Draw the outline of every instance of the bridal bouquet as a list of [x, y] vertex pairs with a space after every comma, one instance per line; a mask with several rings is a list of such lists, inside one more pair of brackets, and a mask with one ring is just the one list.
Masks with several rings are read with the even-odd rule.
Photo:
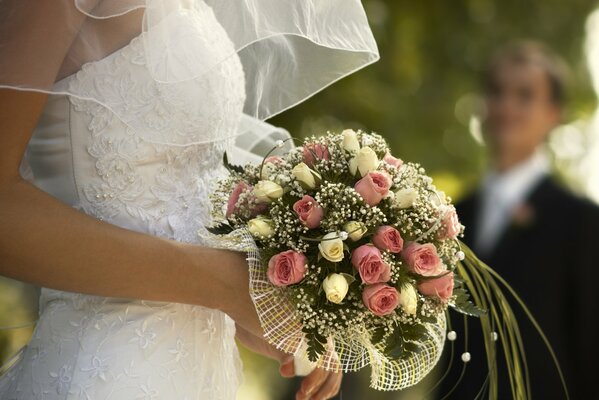
[[341, 133], [310, 138], [284, 156], [267, 156], [260, 165], [234, 166], [224, 161], [232, 174], [221, 181], [212, 196], [214, 217], [219, 223], [212, 228], [213, 233], [249, 235], [256, 244], [250, 255], [250, 292], [268, 340], [278, 348], [308, 359], [313, 365], [336, 371], [353, 371], [370, 364], [372, 368], [372, 387], [384, 390], [398, 389], [414, 384], [427, 374], [438, 361], [445, 339], [445, 312], [448, 306], [469, 315], [479, 315], [482, 311], [472, 304], [455, 267], [465, 257], [457, 239], [463, 230], [449, 198], [437, 189], [420, 165], [406, 162], [392, 156], [385, 140], [380, 135], [346, 130]]

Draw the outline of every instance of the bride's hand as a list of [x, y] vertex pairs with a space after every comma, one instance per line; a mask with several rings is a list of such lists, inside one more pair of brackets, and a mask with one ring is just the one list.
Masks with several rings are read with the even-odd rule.
[[[300, 389], [296, 395], [296, 400], [314, 400], [329, 399], [338, 394], [342, 378], [342, 373], [336, 373], [317, 368], [303, 379]], [[282, 376], [288, 378], [295, 377], [293, 356], [277, 349], [260, 337], [254, 335], [246, 330], [242, 327], [236, 324], [236, 336], [238, 340], [251, 350], [279, 362], [280, 365], [279, 370]]]

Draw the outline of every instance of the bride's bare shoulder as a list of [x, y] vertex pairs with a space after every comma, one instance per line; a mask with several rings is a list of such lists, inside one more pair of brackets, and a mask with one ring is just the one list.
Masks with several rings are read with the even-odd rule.
[[78, 70], [83, 63], [102, 58], [126, 44], [134, 36], [139, 34], [144, 10], [138, 9], [117, 17], [107, 18], [94, 18], [92, 11], [99, 0], [85, 1], [86, 9], [82, 9], [75, 0], [1, 0], [0, 5], [0, 69], [3, 83], [32, 86], [40, 88], [50, 87], [54, 82]]

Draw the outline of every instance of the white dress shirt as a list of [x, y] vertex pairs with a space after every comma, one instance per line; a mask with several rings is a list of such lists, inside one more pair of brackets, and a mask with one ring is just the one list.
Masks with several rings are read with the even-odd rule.
[[529, 158], [518, 164], [507, 171], [500, 173], [490, 170], [483, 181], [477, 219], [477, 234], [474, 240], [474, 246], [477, 251], [483, 254], [490, 254], [495, 247], [503, 232], [508, 226], [515, 208], [522, 204], [541, 179], [550, 172], [550, 162], [545, 152], [540, 148]]

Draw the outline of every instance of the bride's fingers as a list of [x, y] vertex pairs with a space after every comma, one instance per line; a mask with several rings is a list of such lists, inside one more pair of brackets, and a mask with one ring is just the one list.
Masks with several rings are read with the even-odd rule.
[[296, 398], [298, 400], [308, 400], [313, 394], [319, 390], [321, 386], [326, 380], [329, 376], [330, 372], [320, 368], [316, 368], [316, 369], [304, 378], [300, 387], [300, 389], [297, 393]]
[[279, 371], [282, 377], [289, 378], [295, 376], [294, 359], [294, 357], [290, 355], [287, 355], [287, 357], [281, 361], [280, 368], [279, 366]]
[[311, 400], [323, 400], [330, 399], [338, 394], [340, 388], [343, 375], [341, 372], [335, 373], [331, 372], [326, 380], [322, 385], [318, 391], [312, 396]]

